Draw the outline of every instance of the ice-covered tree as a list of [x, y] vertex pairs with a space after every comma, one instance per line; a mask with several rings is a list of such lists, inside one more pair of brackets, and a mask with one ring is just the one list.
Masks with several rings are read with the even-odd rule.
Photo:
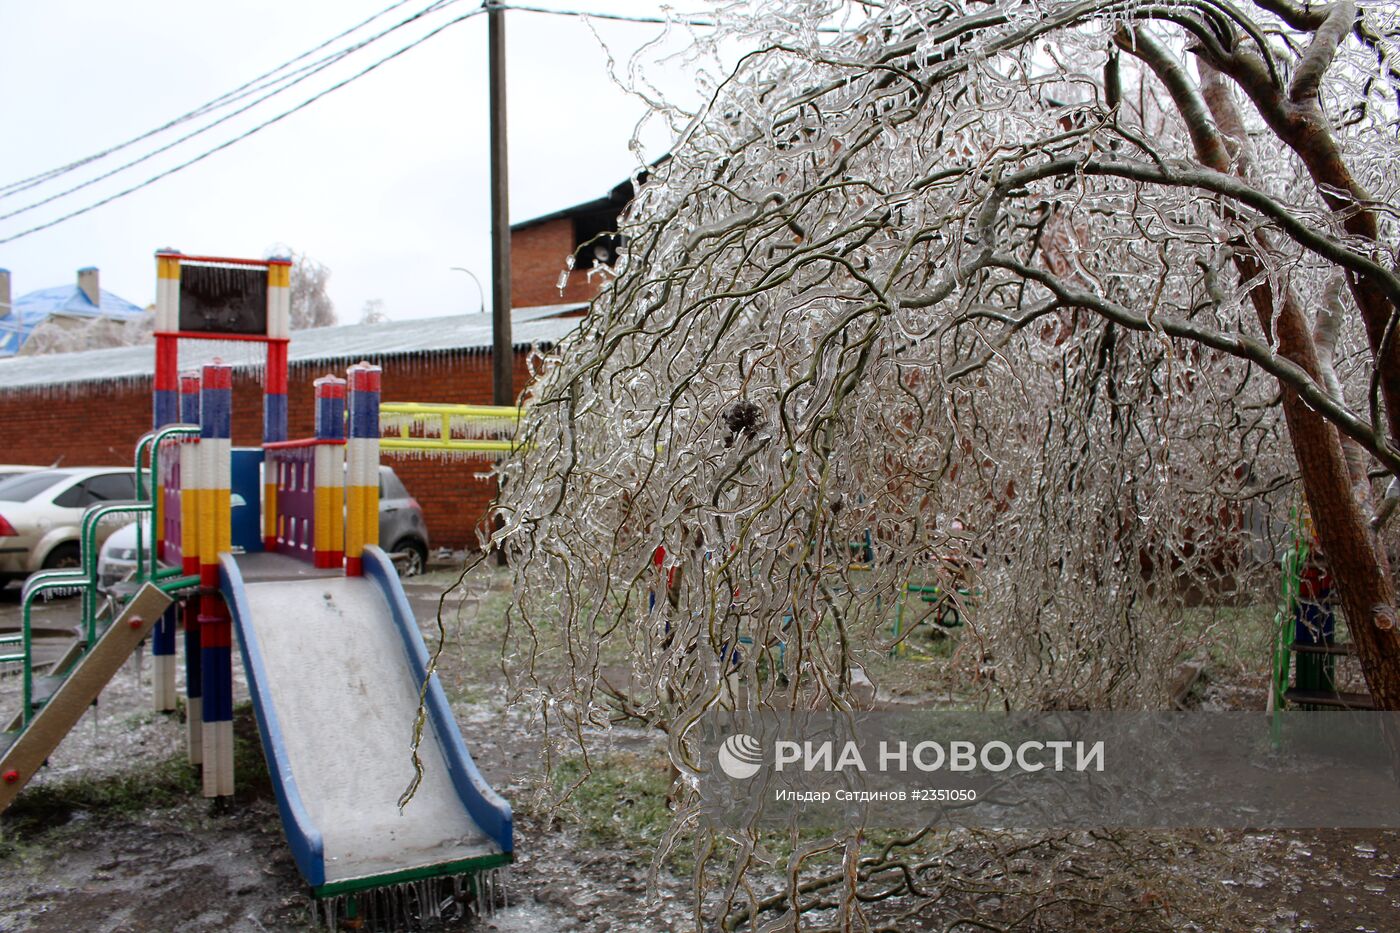
[[333, 326], [338, 320], [334, 305], [327, 291], [331, 270], [325, 265], [305, 253], [300, 253], [285, 245], [280, 244], [267, 251], [267, 257], [290, 257], [293, 263], [290, 278], [291, 300], [291, 329], [296, 330]]
[[[1400, 655], [1390, 528], [1375, 518], [1381, 493], [1400, 467], [1400, 277], [1396, 276], [1399, 89], [1396, 6], [1387, 3], [1187, 0], [777, 1], [723, 6], [692, 52], [701, 64], [734, 47], [750, 49], [697, 114], [652, 104], [683, 131], [668, 160], [652, 170], [627, 215], [616, 276], [534, 386], [522, 456], [505, 466], [495, 542], [511, 553], [516, 575], [510, 663], [518, 684], [566, 738], [624, 715], [665, 728], [684, 822], [688, 776], [702, 768], [687, 727], [724, 703], [759, 709], [858, 705], [861, 669], [891, 648], [890, 607], [910, 580], [977, 590], [958, 662], [994, 702], [1025, 708], [1154, 708], [1191, 633], [1180, 623], [1187, 602], [1270, 599], [1291, 494], [1301, 491], [1333, 574], [1370, 689], [1380, 706], [1400, 709]], [[826, 886], [848, 922], [862, 911], [858, 844]], [[726, 647], [751, 642], [733, 674]]]

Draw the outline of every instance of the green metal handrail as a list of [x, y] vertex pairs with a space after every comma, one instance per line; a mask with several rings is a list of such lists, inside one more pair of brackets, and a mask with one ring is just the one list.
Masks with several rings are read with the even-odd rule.
[[[181, 568], [159, 568], [154, 550], [157, 537], [155, 492], [158, 487], [160, 446], [169, 437], [199, 435], [200, 427], [176, 423], [142, 435], [135, 448], [135, 502], [92, 506], [85, 511], [80, 525], [79, 542], [81, 566], [77, 569], [38, 571], [26, 580], [22, 593], [22, 632], [17, 636], [0, 636], [0, 644], [21, 644], [19, 654], [0, 655], [0, 662], [23, 661], [21, 723], [26, 726], [33, 716], [33, 663], [32, 608], [38, 594], [56, 590], [77, 588], [81, 590], [81, 623], [87, 651], [96, 640], [97, 531], [103, 517], [120, 512], [137, 512], [137, 558], [136, 579], [140, 582], [151, 582], [167, 594], [199, 584], [198, 576], [183, 576]], [[152, 545], [149, 566], [145, 559], [142, 535], [142, 519], [138, 513], [150, 513], [150, 540]], [[142, 459], [149, 449], [149, 465], [143, 472]]]
[[93, 506], [85, 511], [80, 534], [80, 544], [81, 576], [76, 584], [83, 587], [82, 615], [85, 632], [90, 644], [95, 634], [96, 608], [97, 561], [98, 557], [97, 531], [102, 519], [109, 515], [125, 512], [141, 513], [154, 510], [152, 502], [134, 502]]
[[161, 572], [169, 578], [164, 582], [152, 581], [154, 585], [163, 592], [171, 594], [190, 587], [198, 586], [201, 579], [199, 575], [180, 575], [179, 568], [170, 568], [170, 570]]
[[[97, 592], [97, 532], [103, 517], [120, 512], [137, 512], [137, 581], [153, 583], [167, 593], [198, 584], [198, 578], [182, 576], [179, 568], [158, 568], [154, 548], [157, 537], [155, 492], [158, 486], [160, 446], [168, 437], [198, 435], [199, 426], [176, 424], [142, 435], [135, 448], [135, 502], [92, 506], [84, 512], [79, 531], [80, 567], [76, 569], [41, 571], [31, 575], [24, 584], [22, 600], [22, 630], [19, 636], [0, 637], [0, 644], [21, 644], [19, 654], [0, 655], [0, 661], [23, 661], [21, 722], [26, 726], [32, 717], [34, 673], [33, 666], [32, 614], [34, 601], [39, 594], [62, 589], [80, 588], [82, 633], [88, 650], [96, 640]], [[149, 566], [145, 560], [141, 513], [150, 513], [150, 539], [152, 546]], [[142, 459], [149, 449], [149, 466], [143, 470]]]
[[141, 474], [142, 456], [145, 450], [149, 447], [155, 436], [155, 432], [148, 432], [139, 439], [135, 449], [134, 467], [136, 478], [136, 498], [139, 502], [145, 495]]
[[[154, 504], [154, 491], [157, 486], [156, 481], [157, 475], [153, 466], [151, 472], [151, 479], [150, 492], [147, 494], [142, 472], [142, 454], [155, 441], [156, 431], [145, 433], [136, 444], [134, 463], [136, 486], [136, 501], [143, 501], [149, 500]], [[141, 576], [141, 565], [142, 543], [141, 527], [138, 520], [137, 529], [137, 579]], [[152, 541], [155, 541], [156, 528], [155, 509], [152, 509]]]
[[71, 588], [74, 584], [75, 571], [42, 571], [31, 576], [24, 585], [22, 604], [22, 649], [23, 659], [21, 724], [26, 727], [32, 717], [33, 677], [33, 654], [31, 618], [33, 599], [36, 594], [50, 590]]
[[[26, 581], [23, 592], [22, 611], [21, 654], [17, 656], [6, 656], [6, 660], [24, 660], [22, 723], [26, 725], [32, 717], [33, 692], [32, 639], [32, 608], [35, 596], [41, 592], [85, 586], [95, 590], [95, 581], [82, 578], [79, 572], [69, 570], [49, 570], [34, 574]], [[156, 586], [168, 593], [198, 584], [198, 576], [173, 578]], [[95, 640], [95, 612], [84, 620], [87, 650], [91, 648]], [[8, 637], [7, 642], [12, 641], [13, 637]]]
[[[0, 645], [5, 645], [22, 644], [23, 638], [22, 633], [14, 633], [12, 634], [0, 635]], [[0, 654], [0, 664], [26, 660], [22, 649], [20, 653], [4, 654]]]

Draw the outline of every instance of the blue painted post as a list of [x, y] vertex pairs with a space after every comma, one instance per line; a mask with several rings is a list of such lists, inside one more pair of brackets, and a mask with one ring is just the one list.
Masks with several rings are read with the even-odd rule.
[[201, 406], [199, 517], [200, 607], [203, 744], [203, 796], [208, 797], [229, 796], [234, 791], [232, 709], [231, 619], [219, 589], [219, 555], [231, 549], [231, 441], [232, 367], [217, 362], [204, 366]]

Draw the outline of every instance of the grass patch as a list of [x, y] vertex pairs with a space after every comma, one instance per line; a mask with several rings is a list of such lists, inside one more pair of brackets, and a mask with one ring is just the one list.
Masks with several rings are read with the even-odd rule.
[[[155, 722], [159, 714], [151, 710], [143, 710], [127, 716], [123, 721], [123, 727], [127, 729], [133, 729], [149, 725]], [[179, 706], [183, 710], [183, 701], [180, 701]]]
[[[27, 788], [4, 813], [3, 822], [5, 840], [31, 837], [67, 822], [75, 812], [84, 811], [128, 815], [177, 804], [200, 794], [200, 782], [196, 771], [181, 752], [151, 766], [96, 777], [77, 777]], [[0, 840], [0, 852], [4, 851], [7, 842]]]
[[585, 841], [591, 846], [622, 846], [650, 854], [654, 852], [672, 821], [665, 802], [671, 779], [669, 764], [664, 756], [620, 752], [591, 758], [591, 770], [587, 770], [581, 757], [567, 758], [557, 766], [553, 775], [554, 788], [560, 794], [575, 784], [579, 784], [564, 805], [564, 811], [578, 826]]
[[1188, 637], [1201, 640], [1213, 667], [1235, 676], [1265, 673], [1271, 664], [1277, 606], [1266, 603], [1245, 606], [1215, 606], [1193, 607], [1184, 610], [1184, 629]]
[[454, 586], [458, 581], [461, 575], [461, 569], [456, 567], [449, 569], [440, 569], [431, 571], [412, 577], [406, 578], [403, 582], [407, 585], [417, 585], [430, 586], [442, 590]]
[[[150, 765], [98, 776], [79, 776], [26, 788], [5, 812], [0, 824], [0, 857], [15, 851], [20, 842], [67, 823], [75, 813], [84, 812], [105, 815], [131, 816], [201, 798], [202, 784], [198, 767], [190, 765], [183, 751]], [[270, 778], [264, 759], [251, 706], [247, 701], [234, 709], [235, 757], [235, 798], [241, 802], [274, 796]]]
[[246, 701], [235, 706], [233, 712], [234, 734], [234, 761], [235, 799], [240, 803], [255, 799], [271, 799], [274, 795], [271, 779], [264, 757], [256, 721], [250, 702]]

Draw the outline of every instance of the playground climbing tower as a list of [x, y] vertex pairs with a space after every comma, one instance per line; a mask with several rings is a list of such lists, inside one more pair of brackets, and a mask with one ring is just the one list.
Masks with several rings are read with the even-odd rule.
[[[200, 595], [185, 606], [187, 664], [200, 669], [187, 672], [187, 696], [191, 717], [189, 745], [191, 761], [204, 763], [206, 796], [232, 794], [231, 638], [227, 607], [218, 591], [218, 554], [229, 551], [232, 373], [229, 366], [205, 366], [202, 380], [180, 372], [181, 341], [247, 341], [265, 344], [263, 431], [264, 442], [283, 441], [287, 431], [287, 350], [290, 334], [290, 259], [255, 260], [186, 255], [164, 250], [156, 254], [157, 276], [153, 426], [156, 430], [178, 423], [201, 425], [199, 445], [181, 444], [179, 458], [183, 512], [187, 519], [213, 518], [212, 527], [198, 527], [184, 539], [182, 562], [186, 571], [200, 575]], [[153, 705], [161, 711], [175, 709], [176, 684], [175, 646], [179, 604], [165, 611], [152, 636]], [[156, 558], [166, 558], [165, 481], [159, 478], [155, 498]], [[197, 714], [203, 725], [193, 726]]]
[[[489, 911], [503, 900], [500, 874], [513, 855], [512, 811], [475, 769], [390, 557], [377, 546], [381, 433], [391, 429], [402, 454], [456, 457], [496, 453], [510, 444], [494, 437], [517, 411], [403, 403], [381, 423], [380, 368], [363, 362], [315, 382], [315, 435], [287, 439], [288, 264], [158, 253], [158, 324], [152, 429], [135, 444], [136, 502], [98, 504], [83, 515], [80, 569], [44, 571], [29, 578], [22, 594], [22, 632], [1, 642], [0, 661], [21, 665], [21, 708], [0, 733], [0, 812], [20, 793], [141, 640], [150, 635], [156, 654], [154, 701], [159, 710], [176, 707], [176, 622], [185, 624], [188, 748], [191, 761], [201, 765], [203, 794], [215, 798], [233, 794], [233, 648], [237, 645], [287, 839], [317, 911], [334, 928], [394, 917], [413, 922]], [[181, 372], [182, 341], [261, 342], [266, 349], [262, 445], [233, 449], [233, 367], [217, 359]], [[135, 513], [137, 564], [128, 591], [111, 592], [112, 615], [99, 611], [96, 530], [104, 515]], [[35, 599], [60, 590], [79, 592], [83, 633], [62, 660], [43, 666], [36, 660], [30, 621]], [[418, 755], [409, 758], [403, 746], [415, 718], [423, 731]], [[344, 750], [353, 749], [365, 766], [343, 769]], [[419, 791], [407, 808], [400, 803], [410, 781]]]

